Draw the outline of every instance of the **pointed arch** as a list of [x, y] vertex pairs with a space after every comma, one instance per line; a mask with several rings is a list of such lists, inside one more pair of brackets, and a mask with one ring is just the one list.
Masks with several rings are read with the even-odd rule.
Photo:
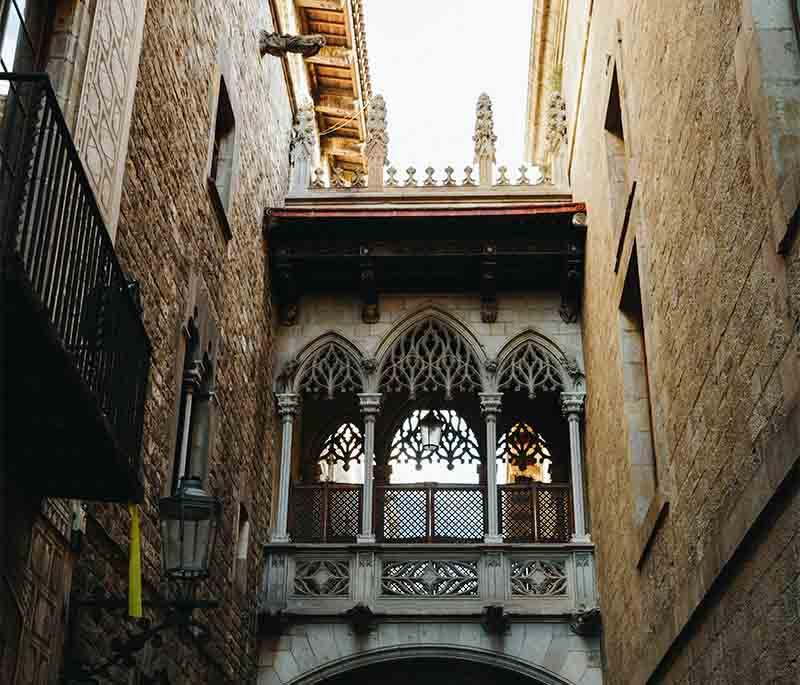
[[515, 391], [526, 392], [531, 399], [541, 392], [562, 392], [571, 386], [568, 372], [565, 365], [566, 356], [557, 344], [533, 329], [529, 329], [516, 336], [504, 345], [498, 355], [495, 383], [497, 391]]
[[359, 393], [365, 391], [366, 385], [364, 358], [359, 349], [345, 337], [335, 332], [330, 332], [320, 336], [306, 345], [297, 355], [294, 361], [289, 363], [284, 371], [285, 379], [284, 384], [292, 392], [299, 394], [307, 394], [333, 399], [337, 393]]
[[379, 392], [407, 392], [412, 399], [420, 392], [443, 392], [446, 398], [450, 399], [454, 392], [481, 392], [485, 386], [485, 367], [486, 355], [476, 336], [460, 321], [445, 311], [432, 307], [426, 307], [405, 318], [390, 331], [378, 347], [377, 383]]

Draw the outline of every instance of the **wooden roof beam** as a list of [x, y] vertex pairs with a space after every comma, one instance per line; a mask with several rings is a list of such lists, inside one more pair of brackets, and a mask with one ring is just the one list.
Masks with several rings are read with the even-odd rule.
[[342, 48], [334, 46], [324, 46], [317, 55], [305, 58], [306, 62], [322, 66], [346, 69], [350, 70], [354, 61], [353, 50], [346, 48]]
[[323, 10], [328, 11], [336, 11], [340, 12], [344, 9], [342, 0], [295, 0], [295, 4], [298, 8]]

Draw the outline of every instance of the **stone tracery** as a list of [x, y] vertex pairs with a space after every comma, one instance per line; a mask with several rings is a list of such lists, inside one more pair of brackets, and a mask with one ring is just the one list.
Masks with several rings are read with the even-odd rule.
[[434, 414], [443, 424], [441, 441], [437, 450], [433, 451], [424, 449], [418, 427], [420, 420], [428, 413], [416, 410], [404, 420], [392, 439], [390, 450], [389, 460], [401, 463], [413, 463], [418, 471], [423, 469], [423, 462], [433, 463], [437, 461], [444, 462], [449, 470], [453, 470], [457, 462], [462, 464], [481, 461], [480, 449], [477, 438], [465, 419], [454, 410], [433, 410]]
[[297, 392], [304, 392], [314, 396], [322, 396], [332, 400], [337, 393], [358, 392], [363, 391], [363, 380], [357, 359], [340, 345], [332, 340], [318, 349], [304, 362], [297, 378], [295, 387]]
[[527, 392], [529, 398], [534, 398], [540, 392], [561, 392], [564, 388], [561, 372], [558, 362], [549, 353], [544, 350], [532, 340], [527, 340], [503, 360], [499, 367], [497, 377], [497, 386], [498, 390]]

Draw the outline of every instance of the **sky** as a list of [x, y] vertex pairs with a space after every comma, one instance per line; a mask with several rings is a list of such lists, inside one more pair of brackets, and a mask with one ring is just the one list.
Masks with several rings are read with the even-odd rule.
[[437, 169], [436, 177], [441, 180], [445, 166], [452, 165], [459, 180], [466, 165], [473, 165], [473, 140], [476, 102], [480, 94], [485, 91], [492, 99], [497, 143], [497, 166], [504, 165], [515, 172], [524, 159], [524, 139], [532, 0], [363, 0], [366, 19], [366, 34], [373, 94], [382, 94], [386, 100], [389, 138], [389, 162], [404, 173], [397, 175], [402, 182], [408, 165], [416, 167], [418, 182], [424, 178], [423, 171], [429, 164]]

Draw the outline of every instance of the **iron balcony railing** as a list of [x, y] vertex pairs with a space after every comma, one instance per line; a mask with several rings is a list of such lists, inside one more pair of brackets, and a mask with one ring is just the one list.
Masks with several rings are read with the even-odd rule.
[[[387, 543], [474, 543], [482, 541], [487, 531], [486, 486], [428, 483], [396, 485], [376, 485], [374, 496], [374, 528], [377, 541]], [[571, 540], [573, 518], [569, 484], [530, 483], [498, 486], [499, 523], [505, 541], [513, 543], [567, 543]], [[290, 503], [290, 534], [293, 542], [354, 542], [359, 532], [362, 507], [362, 486], [331, 483], [293, 485]]]
[[118, 447], [134, 471], [138, 474], [143, 426], [144, 403], [152, 349], [141, 316], [135, 284], [127, 279], [120, 265], [93, 192], [47, 75], [4, 73], [0, 75], [0, 210], [4, 277], [15, 278], [41, 308], [64, 349], [69, 353], [81, 379], [94, 396]]

